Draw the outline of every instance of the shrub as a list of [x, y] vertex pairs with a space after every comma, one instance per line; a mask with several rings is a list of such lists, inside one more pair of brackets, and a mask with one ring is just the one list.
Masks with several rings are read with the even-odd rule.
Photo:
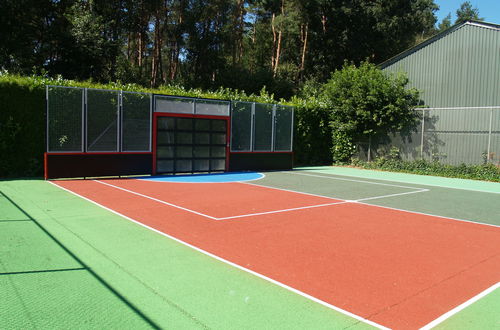
[[353, 160], [352, 165], [358, 167], [369, 169], [385, 170], [389, 171], [410, 173], [417, 174], [469, 179], [482, 180], [500, 182], [500, 168], [490, 163], [477, 165], [468, 165], [464, 164], [456, 165], [450, 165], [444, 164], [434, 161], [419, 160], [411, 161], [406, 161], [395, 159], [379, 158], [373, 162], [366, 162], [358, 160]]
[[354, 141], [380, 141], [389, 134], [401, 131], [414, 130], [419, 120], [413, 108], [419, 103], [419, 92], [414, 89], [407, 89], [408, 79], [404, 74], [388, 75], [373, 64], [365, 62], [358, 67], [352, 64], [345, 63], [342, 69], [334, 72], [329, 80], [324, 86], [320, 97], [327, 107], [331, 109], [330, 122], [332, 133], [333, 161], [340, 162], [349, 161], [354, 152]]

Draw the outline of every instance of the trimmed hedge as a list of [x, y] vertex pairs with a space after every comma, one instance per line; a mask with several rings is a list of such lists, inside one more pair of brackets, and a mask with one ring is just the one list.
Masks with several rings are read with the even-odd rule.
[[0, 177], [27, 176], [41, 176], [43, 169], [43, 153], [45, 150], [45, 89], [44, 85], [21, 78], [11, 79], [7, 79], [3, 76], [0, 77]]
[[0, 177], [19, 177], [42, 176], [43, 172], [43, 154], [45, 150], [45, 85], [53, 85], [131, 91], [203, 98], [247, 101], [265, 103], [276, 103], [295, 106], [295, 123], [294, 153], [297, 165], [315, 165], [331, 163], [331, 131], [328, 125], [328, 112], [318, 104], [310, 100], [294, 99], [290, 102], [275, 100], [273, 95], [268, 93], [263, 89], [259, 95], [248, 95], [241, 91], [228, 89], [221, 89], [214, 91], [203, 91], [199, 89], [185, 89], [179, 86], [163, 86], [157, 89], [151, 89], [132, 84], [111, 83], [107, 84], [98, 84], [91, 81], [78, 82], [59, 78], [51, 78], [39, 76], [24, 77], [0, 72], [0, 155]]
[[351, 163], [352, 166], [368, 169], [384, 170], [394, 172], [400, 172], [416, 174], [458, 178], [491, 181], [496, 182], [500, 182], [500, 168], [492, 164], [470, 165], [463, 164], [455, 166], [456, 165], [448, 165], [437, 162], [432, 162], [424, 160], [408, 161], [380, 158], [375, 161], [371, 162], [356, 160]]

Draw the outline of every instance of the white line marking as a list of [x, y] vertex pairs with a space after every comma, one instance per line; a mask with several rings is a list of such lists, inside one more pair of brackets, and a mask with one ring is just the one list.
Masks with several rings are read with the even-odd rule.
[[63, 190], [83, 199], [110, 212], [150, 230], [195, 250], [203, 254], [236, 268], [253, 275], [301, 296], [312, 301], [362, 322], [380, 329], [386, 330], [390, 330], [390, 329], [360, 316], [340, 308], [317, 298], [280, 282], [261, 274], [239, 265], [188, 243], [181, 240], [175, 237], [160, 231], [116, 211], [106, 207], [77, 193], [49, 181], [52, 184]]
[[[500, 190], [499, 192], [476, 189], [456, 187], [445, 186], [437, 184], [427, 183], [423, 184], [417, 183], [411, 183], [413, 184], [421, 186], [427, 186], [438, 187], [446, 189], [464, 190], [469, 191], [481, 192], [485, 193], [500, 194]], [[327, 174], [323, 176], [319, 175], [314, 175], [316, 176], [326, 178], [336, 179], [343, 180], [347, 180], [349, 179], [337, 178], [332, 176], [339, 176], [359, 178], [359, 176], [348, 175], [344, 174]], [[294, 170], [289, 172], [283, 171], [278, 172], [281, 173], [291, 173], [301, 175], [312, 175], [314, 174], [299, 173], [295, 173], [295, 171], [301, 171], [299, 170]], [[389, 181], [394, 182], [394, 181], [390, 179], [380, 178], [374, 178], [371, 180]], [[462, 180], [468, 180], [466, 179], [461, 179]], [[455, 179], [459, 179], [461, 178], [455, 178]], [[453, 179], [453, 178], [449, 178], [449, 179]], [[417, 174], [412, 174], [415, 175]]]
[[[362, 202], [363, 199], [352, 201], [357, 202], [365, 205], [389, 209], [404, 212], [423, 215], [445, 219], [489, 226], [493, 227], [500, 228], [500, 226], [496, 225], [472, 221], [431, 214], [414, 211], [405, 210], [401, 209], [378, 205], [374, 204], [370, 204]], [[106, 185], [111, 186], [124, 191], [146, 198], [156, 201], [160, 203], [174, 207], [189, 212], [214, 220], [224, 220], [227, 218], [219, 218], [211, 216], [192, 210], [170, 203], [145, 195], [123, 188], [106, 183], [95, 180], [94, 181]], [[255, 185], [255, 186], [278, 190], [281, 190], [291, 192], [318, 197], [321, 197], [338, 201], [343, 199], [305, 193], [290, 190], [258, 185], [257, 184], [242, 182], [241, 184]], [[270, 211], [275, 213], [281, 211], [277, 210], [275, 211]], [[237, 217], [242, 217], [246, 215], [236, 216]], [[325, 207], [326, 205], [320, 205]]]
[[241, 184], [245, 184], [255, 186], [262, 188], [267, 188], [267, 189], [283, 191], [310, 196], [319, 197], [327, 199], [337, 200], [345, 200], [342, 198], [338, 198], [320, 195], [318, 194], [309, 193], [297, 191], [283, 188], [272, 187], [260, 184], [251, 183], [247, 182], [241, 182]]
[[167, 202], [156, 198], [139, 193], [114, 185], [104, 182], [97, 180], [92, 180], [92, 181], [118, 189], [138, 196], [145, 198], [176, 208], [195, 214], [214, 220], [218, 220], [217, 218], [186, 208]]
[[269, 214], [286, 212], [291, 211], [299, 210], [308, 209], [327, 206], [343, 204], [348, 203], [347, 201], [341, 201], [333, 203], [321, 204], [309, 206], [300, 207], [285, 209], [273, 211], [262, 212], [233, 216], [219, 218], [216, 220], [225, 220], [239, 218], [254, 216]]
[[290, 172], [279, 172], [282, 173], [288, 173], [296, 175], [300, 175], [307, 176], [325, 178], [335, 180], [347, 181], [354, 182], [369, 184], [378, 185], [388, 186], [415, 190], [416, 189], [423, 189], [421, 188], [412, 187], [399, 185], [390, 184], [375, 182], [360, 180], [348, 179], [344, 178], [340, 178], [329, 176], [323, 176], [314, 174], [302, 173], [297, 173], [292, 171]]
[[444, 321], [454, 315], [466, 308], [487, 295], [492, 292], [499, 288], [500, 288], [500, 282], [499, 282], [487, 289], [470, 299], [458, 306], [449, 311], [421, 328], [421, 330], [427, 330], [431, 329]]
[[360, 201], [359, 203], [364, 205], [382, 208], [389, 209], [402, 212], [416, 214], [428, 216], [432, 217], [441, 218], [447, 220], [449, 220], [463, 222], [480, 225], [490, 226], [491, 227], [500, 228], [500, 226], [498, 225], [491, 224], [473, 221], [471, 220], [467, 220], [449, 217], [438, 215], [431, 214], [415, 211], [406, 210], [402, 209], [385, 206], [373, 204], [365, 203]]
[[[383, 208], [404, 212], [423, 215], [428, 216], [440, 218], [450, 220], [463, 222], [500, 228], [500, 225], [497, 225], [468, 220], [461, 219], [444, 216], [426, 213], [401, 209], [373, 204], [365, 203], [361, 201], [366, 199], [362, 199], [358, 200], [351, 201], [350, 199], [345, 201], [352, 202], [357, 202], [365, 205]], [[263, 187], [274, 189], [287, 191], [292, 192], [301, 193], [303, 192], [300, 192], [286, 189], [269, 187], [265, 186]], [[310, 195], [319, 197], [330, 198], [340, 200], [343, 198], [334, 198], [326, 196], [311, 194]], [[252, 185], [261, 186], [261, 185], [250, 183], [242, 183]], [[425, 189], [419, 188], [412, 188], [421, 190], [415, 192], [420, 192]], [[291, 173], [289, 172], [278, 172], [281, 173]], [[309, 193], [303, 193], [304, 195]], [[328, 178], [330, 177], [325, 177]]]
[[389, 197], [400, 196], [405, 195], [418, 193], [430, 191], [427, 189], [422, 189], [420, 190], [415, 191], [400, 193], [392, 194], [379, 196], [364, 198], [356, 200], [356, 202], [360, 202], [369, 200], [385, 198]]
[[[323, 204], [313, 205], [293, 208], [276, 210], [270, 211], [247, 214], [233, 216], [223, 217], [215, 217], [199, 212], [174, 204], [140, 193], [108, 183], [97, 180], [92, 180], [92, 181], [105, 185], [145, 198], [170, 206], [192, 213], [214, 220], [226, 220], [236, 218], [255, 216], [266, 214], [286, 212], [303, 209], [313, 208], [326, 206], [345, 203], [344, 201], [336, 199], [335, 198], [336, 202]], [[275, 189], [263, 186], [258, 186], [264, 188]], [[332, 199], [334, 198], [325, 197], [328, 199]], [[315, 196], [318, 197], [323, 197], [321, 196]]]

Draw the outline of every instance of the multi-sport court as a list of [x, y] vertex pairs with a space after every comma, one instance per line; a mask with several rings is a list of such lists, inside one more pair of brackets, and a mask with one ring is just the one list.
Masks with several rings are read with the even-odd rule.
[[226, 173], [205, 175], [111, 178], [45, 181], [1, 181], [0, 286], [3, 292], [0, 302], [0, 328], [202, 328], [317, 329], [372, 328], [415, 329], [419, 328], [470, 329], [494, 329], [500, 325], [500, 184], [331, 167], [315, 167], [290, 171]]

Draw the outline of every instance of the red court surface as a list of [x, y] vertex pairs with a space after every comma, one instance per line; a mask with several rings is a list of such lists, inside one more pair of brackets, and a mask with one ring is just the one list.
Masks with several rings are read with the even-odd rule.
[[141, 194], [216, 218], [222, 218], [294, 208], [337, 203], [342, 201], [336, 199], [280, 190], [243, 183], [179, 183], [139, 180], [118, 180], [98, 180], [102, 184], [111, 185], [117, 188], [128, 190], [137, 194]]
[[[139, 195], [93, 181], [60, 181], [56, 184], [157, 230], [335, 306], [387, 327], [401, 329], [414, 329], [423, 326], [500, 281], [500, 228], [356, 203], [347, 203], [218, 221], [155, 201]], [[239, 183], [225, 184], [190, 184], [174, 183], [175, 191], [169, 189], [171, 184], [131, 180], [106, 180], [105, 182], [172, 203], [195, 209], [213, 217], [221, 217], [297, 207], [307, 205], [331, 203], [335, 200]]]

